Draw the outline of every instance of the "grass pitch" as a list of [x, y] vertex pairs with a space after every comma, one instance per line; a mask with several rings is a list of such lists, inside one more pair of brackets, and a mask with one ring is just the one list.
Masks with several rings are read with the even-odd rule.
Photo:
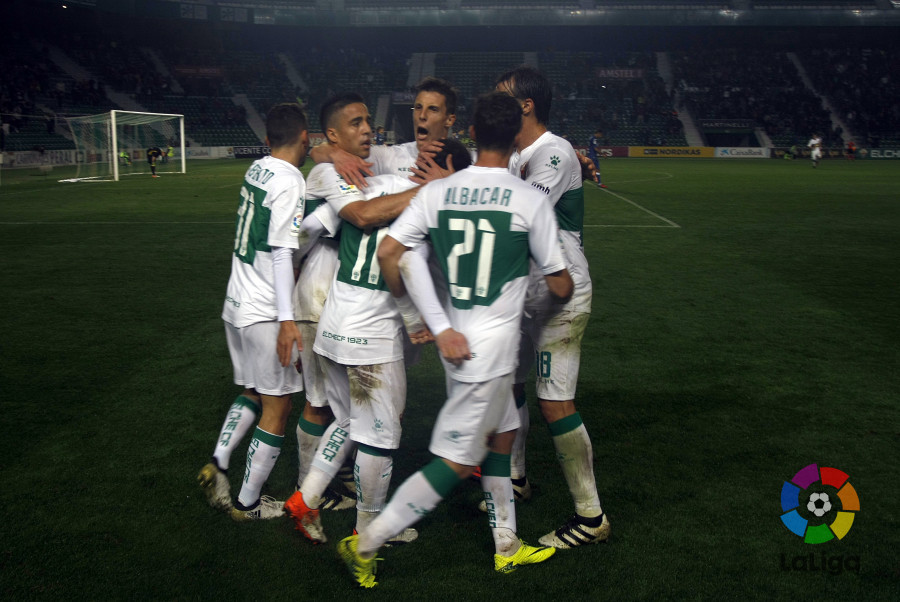
[[[898, 498], [900, 296], [897, 281], [900, 258], [900, 163], [824, 161], [815, 171], [805, 160], [607, 160], [603, 165], [606, 191], [587, 184], [585, 242], [594, 280], [594, 309], [585, 339], [577, 404], [593, 440], [600, 494], [613, 526], [610, 544], [561, 552], [546, 563], [505, 575], [493, 573], [489, 529], [475, 507], [480, 493], [467, 482], [418, 526], [421, 538], [411, 546], [383, 551], [379, 588], [367, 598], [404, 600], [485, 599], [895, 599], [900, 584]], [[228, 406], [236, 395], [219, 315], [228, 274], [239, 183], [247, 161], [196, 161], [186, 175], [131, 177], [117, 183], [57, 183], [66, 170], [0, 173], [0, 304], [4, 332], [0, 356], [5, 454], [0, 467], [0, 502], [6, 511], [0, 538], [0, 590], [5, 598], [342, 599], [357, 597], [332, 545], [352, 529], [353, 512], [327, 513], [323, 520], [331, 542], [314, 548], [283, 521], [239, 525], [208, 508], [194, 477], [209, 455]], [[846, 538], [819, 545], [805, 544], [781, 524], [781, 483], [812, 462], [846, 471], [862, 505]], [[518, 509], [519, 534], [532, 543], [573, 511], [538, 409], [533, 407], [528, 469], [536, 496]], [[443, 398], [443, 375], [433, 350], [411, 371], [402, 453], [395, 454], [394, 487], [428, 460], [429, 429]], [[291, 424], [283, 452], [265, 492], [283, 499], [293, 490], [297, 452]], [[231, 482], [237, 494], [247, 439], [232, 458]]]

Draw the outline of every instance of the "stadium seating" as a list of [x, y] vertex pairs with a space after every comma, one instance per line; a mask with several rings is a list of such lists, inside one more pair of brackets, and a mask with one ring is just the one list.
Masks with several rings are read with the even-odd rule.
[[607, 144], [620, 146], [629, 145], [686, 145], [684, 136], [656, 67], [656, 59], [653, 53], [639, 52], [582, 52], [551, 52], [539, 54], [539, 67], [547, 74], [556, 89], [550, 127], [555, 132], [568, 136], [574, 145], [584, 145], [596, 129], [601, 129]]
[[859, 140], [870, 146], [900, 146], [900, 82], [897, 77], [899, 64], [896, 55], [884, 51], [864, 48], [831, 49], [821, 48], [798, 52], [809, 76], [817, 90], [830, 100], [846, 124]]
[[334, 93], [353, 90], [361, 94], [373, 113], [380, 95], [406, 90], [409, 54], [390, 50], [374, 48], [370, 51], [364, 52], [351, 48], [329, 51], [314, 47], [303, 53], [293, 53], [290, 57], [309, 89], [300, 93], [307, 104], [311, 126], [314, 131], [320, 130], [318, 111], [323, 101]]
[[726, 49], [714, 53], [698, 52], [686, 52], [672, 53], [674, 74], [680, 89], [685, 108], [697, 119], [747, 119], [764, 128], [776, 146], [787, 146], [808, 140], [812, 133], [819, 132], [825, 137], [826, 143], [840, 143], [839, 134], [832, 131], [829, 113], [823, 108], [821, 99], [805, 86], [796, 68], [783, 52], [749, 49]]
[[[897, 60], [890, 52], [869, 50], [855, 43], [852, 48], [809, 49], [796, 52], [815, 90], [810, 89], [785, 52], [763, 49], [701, 48], [669, 52], [677, 95], [669, 93], [658, 70], [656, 53], [627, 51], [556, 51], [437, 52], [434, 62], [434, 75], [448, 79], [461, 91], [457, 129], [465, 128], [474, 96], [492, 88], [499, 73], [529, 61], [546, 73], [555, 87], [550, 128], [580, 147], [599, 128], [610, 145], [687, 145], [677, 111], [687, 112], [695, 119], [746, 119], [763, 128], [777, 147], [806, 141], [812, 132], [823, 132], [829, 145], [840, 144], [843, 132], [834, 128], [823, 102], [826, 98], [857, 140], [868, 145], [900, 145], [900, 105], [896, 80]], [[380, 96], [407, 91], [414, 62], [411, 51], [380, 46], [361, 50], [349, 45], [329, 49], [312, 46], [285, 53], [302, 81], [290, 75], [274, 46], [259, 49], [244, 43], [238, 31], [199, 30], [196, 36], [156, 34], [142, 45], [121, 32], [111, 35], [76, 28], [53, 37], [12, 35], [0, 41], [0, 111], [7, 133], [3, 140], [6, 150], [73, 148], [63, 117], [125, 109], [122, 93], [148, 111], [185, 114], [189, 136], [196, 145], [260, 145], [260, 135], [247, 123], [253, 116], [241, 94], [261, 117], [277, 102], [301, 100], [307, 107], [313, 131], [319, 131], [318, 108], [328, 95], [349, 89], [361, 93], [374, 113]], [[576, 0], [549, 0], [547, 7], [575, 10], [618, 6], [660, 8], [663, 0]], [[791, 0], [786, 4], [769, 0], [751, 0], [744, 5], [762, 10], [777, 6], [868, 6], [876, 0]], [[378, 1], [345, 0], [347, 10], [392, 7], [406, 10], [448, 6], [447, 2]], [[57, 47], [88, 76], [55, 64], [50, 46]], [[491, 9], [512, 4], [486, 0], [459, 0], [458, 7]], [[685, 0], [698, 7], [711, 8], [732, 3], [718, 0]], [[317, 2], [307, 1], [301, 7], [322, 8]], [[273, 0], [272, 7], [298, 4]]]

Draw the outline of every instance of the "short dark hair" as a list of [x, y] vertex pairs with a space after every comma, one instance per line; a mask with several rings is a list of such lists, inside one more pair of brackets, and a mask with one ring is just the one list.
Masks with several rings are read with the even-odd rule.
[[455, 115], [456, 113], [458, 101], [458, 91], [453, 87], [451, 83], [444, 79], [428, 76], [421, 80], [415, 88], [416, 95], [424, 91], [438, 93], [444, 96], [447, 113]]
[[332, 96], [325, 101], [320, 110], [320, 124], [323, 130], [331, 126], [330, 122], [336, 113], [340, 111], [349, 105], [359, 103], [365, 104], [365, 100], [360, 94], [353, 92], [343, 92]]
[[474, 108], [473, 123], [477, 148], [481, 150], [488, 150], [506, 152], [513, 148], [516, 137], [522, 127], [522, 107], [516, 99], [503, 92], [492, 92], [481, 95], [476, 99]]
[[439, 166], [444, 167], [447, 163], [447, 157], [450, 157], [454, 171], [459, 171], [464, 169], [471, 165], [472, 161], [470, 152], [463, 143], [457, 140], [444, 138], [439, 141], [444, 145], [442, 149], [435, 154], [434, 160]]
[[302, 132], [308, 130], [308, 121], [305, 113], [298, 103], [281, 103], [272, 107], [267, 114], [266, 121], [266, 134], [271, 148], [277, 148], [294, 144]]
[[495, 86], [505, 82], [515, 98], [522, 100], [531, 99], [534, 104], [535, 115], [539, 123], [548, 124], [552, 98], [552, 86], [548, 79], [538, 70], [526, 65], [522, 65], [501, 75], [496, 81]]

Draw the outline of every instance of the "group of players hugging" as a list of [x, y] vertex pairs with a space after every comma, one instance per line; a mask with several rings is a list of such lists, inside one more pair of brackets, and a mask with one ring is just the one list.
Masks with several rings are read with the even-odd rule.
[[[362, 96], [346, 92], [327, 99], [319, 113], [326, 143], [310, 149], [307, 117], [296, 103], [275, 105], [267, 115], [267, 143], [272, 153], [249, 166], [241, 187], [231, 271], [222, 314], [236, 384], [245, 388], [228, 410], [210, 462], [197, 476], [210, 504], [238, 521], [287, 517], [313, 544], [327, 541], [319, 511], [357, 508], [356, 529], [337, 544], [339, 554], [359, 587], [376, 587], [376, 554], [381, 547], [414, 541], [419, 533], [412, 527], [466, 478], [479, 478], [485, 496], [479, 507], [486, 513], [495, 544], [494, 570], [503, 573], [550, 558], [556, 551], [606, 541], [611, 528], [596, 489], [591, 441], [574, 403], [582, 340], [591, 311], [592, 285], [582, 242], [585, 177], [598, 181], [590, 162], [548, 129], [552, 84], [536, 69], [521, 66], [498, 77], [495, 89], [475, 100], [469, 135], [477, 146], [475, 155], [448, 135], [456, 120], [457, 92], [448, 82], [430, 76], [418, 84], [412, 113], [415, 141], [393, 146], [374, 146], [370, 115]], [[558, 461], [574, 502], [574, 515], [532, 546], [518, 538], [515, 506], [533, 496], [524, 461], [529, 419], [524, 383], [535, 368], [537, 404], [549, 427]], [[435, 458], [401, 484], [388, 500], [393, 452], [399, 448], [407, 387], [406, 366], [415, 362], [424, 343], [435, 343], [446, 373], [446, 398], [434, 423], [429, 449]], [[284, 502], [260, 493], [282, 449], [293, 394], [305, 391], [306, 402], [297, 427], [299, 470], [296, 491]], [[255, 423], [240, 492], [233, 501], [228, 476], [231, 452]], [[305, 180], [299, 169], [309, 155], [317, 163]]]

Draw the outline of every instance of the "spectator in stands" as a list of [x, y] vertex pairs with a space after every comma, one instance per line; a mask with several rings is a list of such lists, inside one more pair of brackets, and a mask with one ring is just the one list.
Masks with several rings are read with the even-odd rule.
[[374, 138], [374, 144], [380, 146], [386, 144], [386, 136], [385, 131], [383, 126], [379, 125], [376, 130]]

